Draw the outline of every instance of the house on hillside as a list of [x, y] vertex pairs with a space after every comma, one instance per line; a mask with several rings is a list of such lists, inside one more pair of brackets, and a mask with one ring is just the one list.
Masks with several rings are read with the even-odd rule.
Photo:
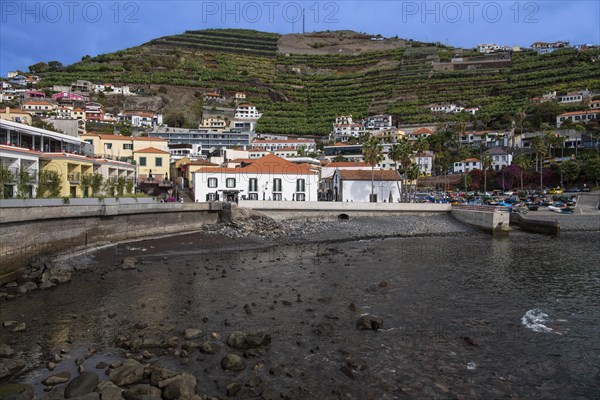
[[557, 128], [558, 128], [569, 119], [572, 123], [579, 124], [585, 124], [593, 120], [598, 119], [598, 115], [600, 112], [600, 110], [592, 110], [588, 111], [580, 111], [568, 112], [561, 114], [556, 117], [556, 124]]
[[489, 154], [491, 155], [492, 159], [491, 169], [495, 171], [499, 171], [508, 166], [512, 164], [512, 158], [513, 160], [512, 154], [508, 153], [508, 151], [500, 147], [496, 147], [489, 150]]
[[461, 173], [470, 172], [476, 169], [482, 170], [481, 169], [481, 163], [479, 159], [475, 158], [467, 158], [467, 159], [459, 161], [454, 163], [453, 170], [454, 173]]
[[317, 201], [317, 195], [319, 174], [310, 165], [293, 163], [271, 154], [255, 160], [248, 160], [236, 168], [210, 168], [202, 167], [196, 170], [193, 175], [194, 194], [196, 201], [234, 201], [238, 199], [284, 201]]
[[400, 197], [400, 175], [394, 170], [378, 170], [374, 171], [374, 179], [372, 182], [373, 173], [370, 169], [353, 170], [341, 169], [336, 169], [333, 178], [333, 193], [332, 200], [340, 202], [369, 202], [372, 189], [372, 183], [374, 187], [373, 193], [375, 194], [377, 202], [398, 202]]
[[262, 116], [258, 111], [254, 105], [247, 103], [240, 103], [235, 110], [235, 114], [234, 118], [239, 119], [258, 119]]

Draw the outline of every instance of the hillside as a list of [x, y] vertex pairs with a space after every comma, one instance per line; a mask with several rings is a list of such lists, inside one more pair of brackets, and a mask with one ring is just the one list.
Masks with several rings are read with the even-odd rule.
[[[166, 114], [183, 111], [189, 120], [197, 118], [203, 90], [245, 91], [263, 114], [256, 129], [260, 132], [328, 135], [336, 115], [351, 114], [357, 117], [386, 112], [396, 115], [401, 123], [423, 123], [436, 122], [440, 119], [422, 107], [430, 103], [457, 102], [467, 106], [483, 107], [477, 118], [492, 122], [523, 108], [528, 98], [553, 90], [560, 92], [579, 89], [600, 90], [599, 50], [580, 52], [568, 49], [545, 55], [528, 52], [513, 53], [512, 62], [496, 68], [444, 71], [434, 70], [434, 62], [445, 61], [456, 55], [473, 55], [472, 51], [399, 39], [371, 40], [371, 36], [346, 31], [313, 33], [304, 35], [284, 35], [244, 30], [206, 30], [186, 32], [180, 35], [158, 38], [140, 46], [94, 57], [84, 56], [82, 61], [66, 67], [63, 71], [46, 73], [43, 77], [44, 84], [67, 84], [77, 79], [124, 84], [151, 92], [164, 93]], [[444, 116], [449, 120], [457, 116]]]

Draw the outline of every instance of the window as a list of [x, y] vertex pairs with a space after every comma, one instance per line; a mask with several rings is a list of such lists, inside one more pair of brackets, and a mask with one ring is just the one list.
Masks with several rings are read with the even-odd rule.
[[273, 180], [273, 192], [281, 192], [282, 190], [282, 180], [279, 178], [277, 178]]
[[297, 179], [296, 184], [296, 192], [305, 192], [305, 179]]
[[281, 201], [282, 199], [282, 194], [280, 193], [274, 193], [273, 196], [273, 200], [276, 201]]
[[249, 200], [258, 200], [258, 193], [249, 193]]
[[227, 178], [226, 181], [226, 187], [229, 188], [235, 188], [236, 186], [236, 179], [234, 178]]
[[126, 150], [133, 150], [133, 145], [129, 143], [125, 143], [124, 145], [123, 143], [123, 149]]
[[162, 157], [156, 157], [155, 160], [155, 166], [158, 167], [162, 167]]
[[208, 187], [211, 188], [216, 188], [218, 184], [218, 182], [217, 178], [209, 178], [208, 181]]
[[296, 201], [305, 201], [305, 194], [303, 193], [297, 193], [296, 196]]
[[106, 149], [112, 149], [112, 143], [105, 143], [105, 145], [104, 145]]
[[257, 192], [258, 190], [258, 179], [256, 178], [252, 178], [250, 179], [249, 180], [249, 187], [248, 191], [251, 192]]
[[218, 194], [216, 193], [208, 193], [206, 196], [206, 200], [209, 201], [218, 201]]
[[146, 157], [140, 157], [140, 161], [139, 162], [140, 166], [146, 166], [147, 164], [147, 162]]

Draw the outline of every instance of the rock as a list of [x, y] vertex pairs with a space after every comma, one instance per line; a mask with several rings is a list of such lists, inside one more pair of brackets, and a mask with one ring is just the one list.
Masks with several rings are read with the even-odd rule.
[[207, 354], [215, 354], [219, 352], [221, 348], [218, 344], [210, 342], [206, 342], [202, 343], [199, 348], [200, 352]]
[[15, 332], [22, 332], [26, 330], [26, 324], [23, 322], [24, 323], [20, 323], [14, 327], [12, 331]]
[[281, 399], [280, 394], [275, 391], [271, 389], [266, 389], [262, 392], [261, 397], [264, 400], [277, 400]]
[[480, 346], [479, 342], [471, 337], [465, 336], [460, 337], [468, 344], [476, 347]]
[[48, 362], [47, 367], [48, 370], [52, 371], [56, 368], [56, 364], [55, 363], [51, 361], [52, 362]]
[[235, 332], [230, 334], [227, 338], [226, 342], [229, 347], [236, 349], [248, 349], [270, 345], [271, 341], [271, 335], [264, 332], [248, 333]]
[[16, 288], [18, 285], [16, 281], [11, 281], [13, 282], [9, 282], [5, 284], [5, 287], [8, 288]]
[[159, 386], [159, 383], [173, 377], [177, 375], [177, 372], [164, 368], [156, 366], [152, 366], [150, 374], [150, 383], [155, 386]]
[[142, 354], [142, 357], [145, 359], [150, 359], [155, 356], [154, 355], [154, 354], [146, 350], [144, 350]]
[[112, 382], [100, 382], [97, 387], [102, 400], [123, 400], [122, 389], [118, 387]]
[[3, 321], [3, 326], [4, 328], [8, 328], [16, 326], [18, 323], [18, 321], [7, 320], [9, 321]]
[[377, 331], [383, 327], [383, 319], [381, 318], [369, 315], [360, 317], [356, 324], [357, 329], [362, 330], [372, 330]]
[[159, 387], [163, 388], [163, 392], [162, 394], [164, 400], [190, 399], [195, 394], [196, 378], [192, 375], [185, 373], [168, 379], [159, 383]]
[[356, 304], [352, 302], [352, 303], [349, 304], [349, 307], [350, 311], [356, 312], [360, 312], [360, 307], [356, 305]]
[[30, 291], [35, 290], [39, 287], [33, 282], [25, 282], [24, 284], [18, 287], [18, 292], [22, 294], [25, 294]]
[[72, 399], [77, 400], [100, 400], [99, 393], [95, 392], [88, 393], [88, 394], [74, 398]]
[[381, 288], [386, 288], [390, 286], [388, 285], [390, 285], [388, 281], [384, 280], [383, 280], [377, 285]]
[[245, 369], [245, 363], [243, 359], [239, 356], [235, 354], [227, 354], [221, 361], [221, 367], [226, 370], [239, 371]]
[[125, 257], [123, 260], [121, 265], [124, 270], [134, 269], [138, 263], [138, 262], [137, 258], [133, 257]]
[[196, 350], [201, 346], [197, 343], [192, 341], [185, 341], [182, 346], [182, 350], [183, 349], [189, 352], [190, 351], [194, 351]]
[[319, 323], [313, 331], [314, 334], [325, 336], [332, 336], [334, 331], [334, 327], [332, 324], [328, 323]]
[[243, 308], [247, 315], [252, 315], [252, 311], [249, 305], [247, 304], [245, 304]]
[[248, 388], [246, 387], [241, 390], [238, 394], [238, 398], [243, 399], [251, 398], [255, 398], [261, 395], [262, 391], [262, 388]]
[[15, 353], [15, 351], [9, 346], [5, 344], [0, 344], [0, 358], [8, 358], [12, 357]]
[[45, 400], [63, 400], [65, 399], [64, 394], [66, 387], [65, 385], [60, 385], [58, 386], [54, 386], [48, 393]]
[[98, 362], [95, 367], [97, 369], [104, 369], [108, 367], [108, 364], [106, 362], [102, 361], [100, 362]]
[[93, 372], [83, 372], [82, 374], [74, 378], [67, 386], [65, 390], [65, 398], [71, 398], [80, 397], [92, 392], [95, 389], [99, 382], [99, 378], [97, 374]]
[[36, 398], [34, 389], [32, 385], [10, 383], [0, 385], [0, 397], [4, 400], [35, 400]]
[[52, 386], [62, 384], [68, 382], [71, 378], [71, 374], [72, 373], [64, 371], [66, 372], [61, 372], [50, 376], [43, 380], [42, 383], [43, 384], [47, 386]]
[[155, 339], [146, 338], [148, 339], [144, 339], [143, 342], [142, 347], [146, 349], [151, 348], [160, 348], [161, 346], [161, 342]]
[[82, 365], [84, 363], [84, 359], [80, 357], [78, 357], [77, 359], [76, 357], [75, 364], [78, 366]]
[[109, 374], [109, 378], [111, 382], [118, 386], [130, 385], [136, 383], [140, 382], [143, 378], [144, 374], [144, 366], [138, 362], [132, 359], [128, 359], [123, 362], [123, 365], [117, 368], [110, 370]]
[[116, 317], [117, 315], [117, 313], [113, 312], [112, 312], [108, 314], [108, 318], [111, 319]]
[[191, 340], [199, 337], [202, 335], [202, 331], [199, 329], [189, 328], [184, 331], [184, 339], [187, 340]]
[[9, 358], [0, 358], [0, 380], [4, 378], [10, 377], [10, 376], [19, 372], [24, 368], [26, 364], [24, 360]]
[[226, 388], [227, 392], [227, 396], [231, 397], [236, 395], [242, 388], [241, 384], [236, 382], [235, 382], [228, 384]]
[[179, 338], [175, 336], [169, 338], [167, 338], [162, 341], [160, 347], [163, 348], [173, 348], [177, 347], [179, 342]]
[[153, 398], [160, 399], [161, 397], [161, 391], [159, 388], [146, 384], [140, 384], [133, 386], [124, 393], [124, 397], [128, 400], [141, 400]]

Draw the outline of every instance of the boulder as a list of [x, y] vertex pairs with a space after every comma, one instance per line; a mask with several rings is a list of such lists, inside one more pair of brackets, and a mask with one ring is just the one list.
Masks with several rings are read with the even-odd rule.
[[15, 351], [9, 346], [5, 344], [0, 344], [0, 358], [8, 358], [12, 357], [15, 353]]
[[130, 385], [139, 382], [143, 379], [144, 375], [144, 366], [138, 362], [131, 359], [126, 359], [120, 367], [110, 370], [109, 374], [109, 378], [111, 382], [118, 386]]
[[207, 341], [207, 342], [202, 343], [199, 348], [200, 352], [207, 354], [215, 354], [219, 352], [221, 348], [218, 344], [211, 342]]
[[10, 376], [19, 372], [24, 368], [26, 364], [25, 361], [18, 359], [13, 359], [3, 358], [5, 359], [0, 358], [0, 380], [4, 378], [10, 377]]
[[81, 397], [90, 393], [95, 389], [99, 382], [99, 378], [97, 374], [93, 372], [83, 372], [82, 374], [74, 378], [67, 386], [65, 390], [65, 398], [70, 398]]
[[150, 383], [155, 386], [159, 386], [159, 383], [173, 377], [177, 375], [177, 372], [164, 368], [156, 366], [152, 366], [149, 371], [150, 379]]
[[34, 282], [28, 281], [30, 282], [26, 282], [22, 285], [18, 287], [18, 292], [22, 294], [25, 294], [30, 291], [36, 290], [38, 287]]
[[199, 337], [202, 335], [202, 331], [200, 329], [196, 329], [190, 328], [184, 331], [184, 336], [185, 340], [191, 340]]
[[231, 397], [236, 395], [242, 388], [241, 384], [236, 382], [234, 382], [226, 386], [227, 396]]
[[377, 317], [370, 315], [367, 315], [360, 317], [356, 324], [357, 329], [362, 330], [372, 330], [377, 331], [383, 327], [383, 318]]
[[239, 371], [243, 370], [246, 366], [244, 360], [239, 356], [235, 354], [228, 354], [221, 360], [221, 367], [226, 370]]
[[69, 382], [71, 378], [71, 373], [66, 371], [65, 372], [61, 372], [50, 376], [43, 380], [42, 383], [43, 384], [47, 386], [52, 386], [61, 384]]
[[264, 332], [247, 333], [237, 332], [230, 333], [226, 341], [227, 345], [232, 348], [237, 349], [248, 349], [260, 347], [264, 346], [268, 346], [271, 342], [271, 335]]
[[122, 392], [123, 392], [121, 388], [117, 387], [114, 383], [110, 382], [100, 382], [97, 387], [102, 400], [123, 400]]
[[124, 397], [128, 400], [141, 400], [154, 398], [159, 399], [161, 398], [161, 391], [159, 388], [146, 384], [140, 384], [133, 386], [124, 393]]
[[35, 400], [36, 398], [33, 386], [24, 384], [9, 383], [0, 385], [0, 397], [4, 400]]
[[138, 262], [137, 258], [133, 257], [125, 257], [123, 260], [121, 265], [124, 270], [134, 269], [138, 263]]
[[182, 346], [182, 350], [183, 349], [189, 352], [196, 350], [201, 346], [197, 343], [192, 341], [185, 341]]
[[159, 387], [163, 387], [163, 399], [167, 400], [190, 399], [195, 395], [196, 379], [193, 375], [184, 373], [159, 383]]

